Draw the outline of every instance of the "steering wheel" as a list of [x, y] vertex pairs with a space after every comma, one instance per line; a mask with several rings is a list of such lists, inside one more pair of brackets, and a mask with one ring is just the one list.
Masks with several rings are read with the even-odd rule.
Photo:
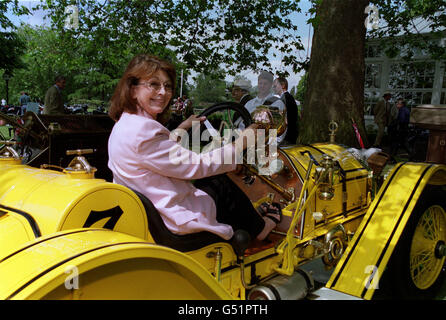
[[[198, 115], [201, 116], [206, 116], [206, 121], [200, 125], [200, 148], [202, 152], [209, 151], [224, 144], [232, 142], [236, 138], [236, 134], [235, 130], [238, 129], [242, 130], [247, 127], [253, 122], [250, 113], [243, 106], [238, 103], [232, 102], [222, 102], [214, 105], [206, 109]], [[226, 136], [229, 132], [231, 136]], [[207, 129], [206, 133], [203, 132]]]
[[245, 107], [238, 103], [234, 102], [223, 102], [214, 105], [204, 110], [199, 116], [205, 116], [209, 118], [211, 115], [219, 113], [226, 116], [224, 119], [227, 125], [232, 129], [236, 128], [241, 126], [237, 125], [236, 127], [235, 122], [239, 120], [243, 121], [244, 128], [248, 126], [252, 123], [252, 119], [250, 114]]

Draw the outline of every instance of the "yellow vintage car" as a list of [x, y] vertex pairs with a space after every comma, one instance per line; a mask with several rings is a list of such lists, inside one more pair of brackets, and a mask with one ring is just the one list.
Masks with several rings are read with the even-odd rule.
[[[265, 241], [249, 241], [243, 231], [237, 232], [232, 240], [208, 243], [197, 235], [175, 235], [168, 230], [150, 200], [129, 188], [95, 177], [96, 169], [86, 161], [84, 154], [93, 151], [83, 149], [67, 151], [74, 159], [68, 166], [57, 168], [55, 164], [39, 168], [25, 164], [11, 142], [4, 142], [0, 158], [0, 299], [207, 299], [296, 300], [310, 297], [323, 299], [328, 291], [333, 299], [432, 298], [443, 283], [446, 251], [446, 165], [429, 163], [397, 163], [380, 182], [379, 169], [359, 159], [332, 139], [332, 142], [278, 147], [275, 163], [266, 163], [271, 174], [259, 175], [259, 166], [244, 164], [244, 170], [227, 174], [257, 207], [264, 202], [280, 202], [284, 218]], [[301, 267], [319, 258], [332, 272], [329, 281], [321, 288], [316, 286], [311, 273]], [[244, 110], [233, 104], [221, 104], [204, 113], [209, 116], [220, 111], [227, 113], [230, 120], [235, 111], [243, 114]]]

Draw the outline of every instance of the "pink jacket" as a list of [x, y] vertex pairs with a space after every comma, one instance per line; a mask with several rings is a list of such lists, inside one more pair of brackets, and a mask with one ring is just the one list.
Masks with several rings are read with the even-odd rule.
[[[185, 234], [203, 231], [208, 231], [216, 234], [227, 240], [233, 236], [232, 226], [216, 222], [216, 208], [213, 199], [206, 193], [194, 187], [189, 180], [198, 179], [235, 170], [236, 165], [235, 161], [225, 165], [223, 160], [225, 152], [227, 160], [229, 152], [234, 157], [235, 147], [230, 144], [205, 154], [198, 154], [183, 148], [177, 143], [169, 138], [170, 131], [142, 110], [139, 114], [131, 114], [124, 112], [119, 120], [114, 126], [108, 142], [109, 166], [113, 173], [114, 182], [139, 191], [149, 198], [160, 213], [163, 220], [169, 230], [177, 234]], [[172, 161], [172, 149], [189, 158], [188, 163]], [[210, 161], [217, 157], [221, 159], [220, 164]]]

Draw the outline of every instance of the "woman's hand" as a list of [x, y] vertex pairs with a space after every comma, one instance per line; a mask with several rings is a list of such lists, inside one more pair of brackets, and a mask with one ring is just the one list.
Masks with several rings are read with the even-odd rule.
[[191, 115], [190, 117], [181, 123], [177, 128], [187, 130], [192, 127], [192, 123], [193, 121], [197, 121], [202, 122], [206, 120], [206, 117], [204, 116], [198, 117], [200, 116], [195, 115]]

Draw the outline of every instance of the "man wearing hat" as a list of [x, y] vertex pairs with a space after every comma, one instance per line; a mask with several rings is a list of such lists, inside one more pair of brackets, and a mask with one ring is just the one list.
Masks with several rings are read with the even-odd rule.
[[386, 126], [388, 125], [390, 117], [390, 105], [389, 101], [391, 97], [391, 93], [385, 92], [383, 97], [376, 105], [373, 111], [374, 115], [374, 122], [378, 125], [378, 130], [374, 145], [374, 147], [381, 147], [382, 138], [383, 138]]
[[[248, 80], [241, 79], [235, 81], [232, 88], [231, 93], [234, 100], [243, 106], [245, 106], [246, 103], [252, 99], [252, 97], [249, 93], [249, 92], [251, 88], [251, 82]], [[240, 116], [238, 112], [236, 112], [233, 117], [233, 122], [238, 123], [236, 119], [239, 119]]]
[[249, 93], [249, 92], [251, 88], [251, 84], [249, 80], [239, 79], [241, 80], [236, 80], [233, 85], [231, 93], [234, 100], [243, 106], [250, 100], [252, 99], [252, 97]]

